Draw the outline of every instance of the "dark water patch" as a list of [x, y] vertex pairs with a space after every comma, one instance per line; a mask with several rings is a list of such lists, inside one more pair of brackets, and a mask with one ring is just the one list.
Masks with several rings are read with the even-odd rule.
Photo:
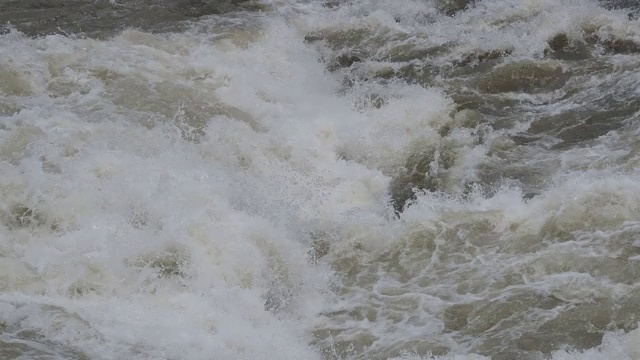
[[336, 56], [327, 66], [328, 71], [334, 71], [338, 70], [342, 68], [347, 68], [351, 67], [354, 63], [362, 62], [362, 56], [358, 54], [347, 52]]
[[414, 154], [408, 158], [404, 166], [392, 180], [390, 188], [393, 206], [397, 212], [401, 212], [410, 200], [414, 200], [416, 196], [416, 192], [425, 191], [435, 192], [441, 189], [443, 179], [434, 168], [433, 164], [437, 161], [446, 169], [452, 165], [454, 158], [448, 154], [438, 154], [436, 146], [427, 146], [420, 152]]
[[640, 53], [640, 44], [635, 41], [631, 39], [623, 39], [612, 37], [602, 37], [594, 33], [586, 36], [586, 41], [591, 44], [600, 47], [605, 54], [636, 54]]
[[540, 326], [536, 332], [526, 334], [519, 337], [516, 343], [519, 349], [530, 351], [539, 351], [547, 355], [562, 347], [567, 347], [577, 350], [583, 350], [592, 348], [601, 345], [604, 333], [611, 321], [612, 314], [610, 300], [605, 299], [592, 303], [588, 303], [580, 304], [569, 310], [563, 312], [553, 319], [546, 322]]
[[475, 184], [487, 194], [492, 194], [498, 188], [505, 185], [518, 187], [522, 190], [524, 199], [528, 199], [541, 193], [546, 187], [548, 178], [552, 175], [554, 170], [560, 164], [548, 157], [541, 157], [537, 159], [532, 159], [532, 155], [546, 152], [546, 144], [550, 137], [525, 133], [518, 133], [514, 135], [504, 135], [492, 140], [487, 153], [487, 159], [476, 167], [477, 180]]
[[383, 61], [396, 62], [407, 62], [415, 60], [424, 60], [433, 58], [443, 54], [451, 48], [451, 44], [438, 45], [429, 47], [425, 47], [412, 43], [405, 43], [393, 47], [382, 54], [378, 57]]
[[[445, 79], [449, 82], [449, 86], [456, 83], [457, 81], [464, 80], [464, 86], [476, 87], [475, 80], [470, 83], [467, 79], [480, 78], [483, 76], [489, 77], [494, 69], [504, 63], [507, 58], [511, 55], [513, 49], [499, 49], [487, 51], [477, 51], [465, 54], [458, 57], [452, 61], [440, 65], [441, 71]], [[463, 88], [461, 90], [459, 85], [451, 92], [454, 97], [459, 93], [463, 93], [468, 92]]]
[[425, 63], [409, 64], [401, 67], [394, 73], [395, 77], [402, 79], [409, 84], [418, 84], [424, 87], [431, 87], [435, 85], [437, 76], [441, 74], [441, 69], [429, 62], [423, 62]]
[[628, 39], [605, 39], [600, 42], [604, 48], [606, 53], [615, 54], [636, 54], [640, 53], [640, 44], [632, 40]]
[[548, 40], [549, 49], [544, 53], [547, 57], [560, 60], [575, 61], [588, 59], [592, 57], [592, 53], [586, 42], [567, 37], [568, 34], [560, 33]]
[[486, 119], [482, 114], [477, 111], [465, 108], [453, 114], [454, 121], [452, 125], [462, 128], [474, 129], [481, 125], [486, 123]]
[[640, 255], [640, 246], [634, 245], [635, 240], [640, 238], [640, 226], [628, 226], [607, 236], [597, 236], [596, 239], [604, 244], [607, 250], [611, 255], [612, 257], [626, 261], [633, 261], [629, 258]]
[[[503, 331], [507, 332], [513, 325], [540, 310], [551, 310], [563, 304], [562, 301], [546, 294], [540, 294], [531, 290], [527, 291], [491, 301], [481, 301], [477, 302], [472, 311], [468, 312], [465, 326], [460, 329], [461, 333], [471, 335], [485, 332], [489, 332], [497, 335]], [[513, 335], [502, 334], [508, 338]]]
[[251, 0], [179, 0], [175, 1], [163, 0], [127, 0], [119, 2], [79, 0], [9, 0], [0, 2], [0, 24], [9, 24], [29, 36], [39, 36], [51, 34], [75, 34], [95, 38], [104, 38], [109, 37], [126, 28], [134, 28], [156, 32], [173, 31], [180, 28], [178, 23], [190, 20], [194, 20], [206, 15], [221, 14], [236, 11], [260, 10], [264, 8], [259, 2]]
[[[534, 135], [543, 134], [557, 137], [561, 142], [555, 145], [554, 149], [561, 150], [588, 144], [587, 142], [598, 138], [612, 131], [620, 129], [628, 123], [633, 114], [640, 110], [640, 102], [634, 100], [628, 101], [612, 99], [609, 95], [607, 98], [593, 103], [588, 107], [584, 107], [567, 111], [560, 114], [541, 117], [532, 122], [527, 132]], [[603, 106], [593, 106], [601, 103]]]
[[304, 41], [307, 43], [312, 43], [323, 40], [325, 39], [327, 35], [326, 32], [320, 31], [316, 32], [313, 32], [309, 33], [304, 36]]
[[305, 35], [305, 41], [308, 42], [324, 41], [327, 46], [333, 50], [354, 49], [360, 47], [370, 39], [372, 34], [370, 29], [363, 27], [359, 27], [355, 28], [351, 28], [334, 30], [325, 30]]
[[[343, 79], [341, 91], [342, 94], [348, 93], [356, 84], [370, 82], [382, 85], [389, 84], [397, 80], [401, 80], [408, 84], [417, 84], [425, 87], [429, 87], [435, 85], [439, 70], [437, 67], [429, 63], [410, 63], [398, 67], [386, 66], [375, 68], [368, 67], [368, 63], [355, 62], [351, 64], [348, 72]], [[329, 70], [337, 70], [339, 67], [329, 67]]]
[[476, 305], [469, 303], [461, 303], [452, 305], [444, 309], [440, 315], [440, 317], [444, 324], [444, 332], [451, 332], [458, 331], [462, 330], [468, 326], [469, 321], [469, 317], [471, 313], [474, 309]]
[[379, 53], [386, 44], [398, 43], [403, 44], [410, 38], [409, 34], [398, 32], [386, 27], [352, 26], [347, 28], [331, 29], [326, 29], [306, 34], [304, 40], [308, 43], [320, 43], [332, 50], [338, 53], [334, 58], [343, 54], [356, 54], [360, 60], [371, 59], [375, 57], [382, 58], [386, 57], [383, 51], [380, 55]]
[[637, 329], [640, 321], [640, 288], [636, 287], [627, 294], [618, 302], [612, 307], [614, 311], [612, 318], [615, 328], [621, 329], [625, 331], [631, 331]]
[[450, 171], [456, 164], [460, 156], [470, 144], [465, 142], [463, 146], [452, 140], [451, 136], [456, 136], [455, 129], [464, 129], [465, 133], [470, 133], [472, 146], [482, 144], [490, 127], [484, 123], [488, 120], [478, 111], [468, 109], [464, 109], [452, 114], [452, 120], [438, 129], [440, 140], [437, 144], [423, 144], [417, 147], [406, 159], [404, 165], [391, 174], [392, 179], [389, 188], [394, 208], [398, 214], [416, 198], [417, 194], [425, 192], [455, 192], [460, 185], [470, 191], [469, 184], [463, 183], [467, 180], [456, 178], [450, 175]]
[[329, 0], [324, 2], [323, 2], [322, 6], [326, 8], [332, 9], [335, 8], [340, 7], [338, 6], [342, 5], [343, 1], [337, 0]]
[[640, 13], [640, 3], [636, 0], [600, 0], [600, 2], [604, 8], [608, 9], [617, 10], [627, 10], [628, 12], [629, 19], [637, 20]]
[[[482, 333], [486, 336], [485, 340], [474, 348], [474, 352], [487, 356], [509, 359], [508, 354], [518, 354], [518, 358], [537, 358], [541, 354], [548, 357], [555, 351], [566, 348], [581, 350], [593, 348], [600, 345], [605, 331], [611, 329], [613, 304], [611, 299], [603, 299], [571, 306], [554, 296], [528, 291], [489, 302], [483, 301], [465, 305], [457, 305], [446, 310], [443, 314], [450, 324], [454, 321], [454, 328], [458, 328], [461, 333], [475, 334]], [[532, 324], [534, 329], [514, 332], [512, 328], [523, 323]]]
[[458, 13], [467, 9], [475, 4], [477, 0], [436, 0], [436, 6], [438, 10], [448, 16], [453, 16]]
[[[639, 272], [640, 266], [637, 262], [630, 262], [605, 256], [589, 256], [566, 252], [546, 256], [533, 261], [522, 270], [526, 273], [534, 273], [537, 271], [549, 275], [568, 273], [573, 273], [588, 274], [591, 279], [607, 279], [619, 284], [633, 285]], [[547, 225], [541, 236], [547, 239], [546, 243], [554, 243], [574, 240], [573, 236], [569, 235], [566, 230], [572, 230]], [[562, 219], [555, 219], [551, 224], [563, 226]]]
[[447, 88], [456, 105], [456, 110], [460, 111], [466, 109], [475, 111], [483, 115], [484, 122], [490, 122], [492, 127], [496, 130], [514, 127], [516, 120], [513, 115], [523, 114], [522, 101], [491, 94], [484, 94], [474, 89], [463, 88], [464, 83]]
[[589, 118], [583, 123], [564, 129], [558, 133], [558, 137], [563, 141], [552, 148], [555, 149], [566, 149], [582, 144], [586, 141], [595, 139], [621, 127], [623, 123], [616, 121], [612, 121], [605, 123], [594, 121], [593, 118]]
[[491, 63], [496, 64], [498, 60], [502, 59], [508, 56], [512, 53], [513, 49], [504, 49], [500, 50], [481, 51], [468, 54], [464, 56], [459, 60], [453, 62], [454, 65], [459, 67], [468, 66], [474, 67], [480, 64]]
[[530, 134], [526, 132], [521, 132], [514, 135], [511, 135], [510, 138], [514, 143], [516, 145], [526, 145], [534, 142], [539, 140], [543, 137]]
[[474, 81], [476, 86], [483, 91], [490, 93], [520, 92], [529, 93], [536, 93], [552, 91], [563, 87], [571, 76], [570, 71], [564, 69], [560, 64], [552, 62], [541, 62], [528, 60], [503, 65], [492, 70], [489, 74], [482, 76]]
[[558, 33], [547, 41], [549, 47], [545, 52], [546, 57], [562, 60], [575, 61], [590, 59], [593, 55], [598, 53], [606, 55], [623, 54], [635, 54], [640, 53], [640, 44], [634, 40], [630, 39], [617, 38], [612, 36], [607, 37], [603, 37], [598, 34], [593, 29], [589, 30], [585, 30], [585, 36], [577, 39], [569, 36], [565, 33]]

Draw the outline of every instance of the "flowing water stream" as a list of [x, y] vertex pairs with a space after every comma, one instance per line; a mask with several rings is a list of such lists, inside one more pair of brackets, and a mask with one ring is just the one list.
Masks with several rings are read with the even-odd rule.
[[317, 360], [404, 359], [640, 360], [640, 97], [640, 7], [636, 1], [610, 0], [298, 0], [175, 0], [25, 0], [0, 3], [0, 358], [27, 360], [108, 360], [313, 359]]

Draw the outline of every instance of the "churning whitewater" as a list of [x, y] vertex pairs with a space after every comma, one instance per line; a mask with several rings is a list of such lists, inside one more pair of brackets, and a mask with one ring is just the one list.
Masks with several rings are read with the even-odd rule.
[[640, 77], [640, 7], [633, 1], [557, 0], [150, 1], [56, 0], [44, 5], [36, 1], [5, 1], [0, 7], [0, 251], [0, 358], [28, 360], [393, 359], [586, 359], [640, 359]]

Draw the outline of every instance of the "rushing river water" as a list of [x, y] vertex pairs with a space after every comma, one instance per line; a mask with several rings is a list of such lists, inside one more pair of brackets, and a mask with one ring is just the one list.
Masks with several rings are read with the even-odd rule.
[[640, 359], [640, 110], [640, 7], [636, 1], [556, 0], [386, 0], [319, 1], [9, 0], [0, 2], [0, 266], [0, 359], [40, 360], [383, 359], [616, 359]]

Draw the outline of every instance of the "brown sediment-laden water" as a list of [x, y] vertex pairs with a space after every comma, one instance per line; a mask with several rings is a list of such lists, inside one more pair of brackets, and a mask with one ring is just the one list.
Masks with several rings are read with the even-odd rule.
[[39, 360], [314, 359], [318, 360], [455, 359], [459, 360], [640, 359], [640, 12], [635, 0], [371, 0], [297, 1], [32, 0], [0, 3], [0, 358]]

